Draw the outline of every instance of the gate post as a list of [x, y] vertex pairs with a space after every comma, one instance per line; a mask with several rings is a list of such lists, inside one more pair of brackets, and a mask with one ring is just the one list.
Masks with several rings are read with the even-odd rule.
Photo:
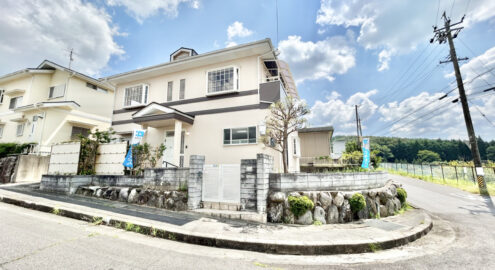
[[269, 155], [265, 154], [257, 154], [257, 168], [256, 191], [256, 197], [257, 201], [256, 205], [258, 213], [266, 213], [267, 205], [267, 200], [269, 188], [269, 175], [272, 170], [273, 166], [273, 157]]
[[189, 172], [189, 176], [187, 180], [188, 190], [188, 209], [191, 210], [200, 208], [202, 192], [203, 169], [205, 161], [205, 156], [197, 155], [191, 155], [189, 165], [190, 167]]

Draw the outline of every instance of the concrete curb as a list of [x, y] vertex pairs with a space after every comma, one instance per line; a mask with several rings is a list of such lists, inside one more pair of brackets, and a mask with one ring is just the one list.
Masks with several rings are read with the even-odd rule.
[[175, 231], [168, 229], [164, 229], [134, 222], [84, 213], [62, 208], [58, 208], [33, 202], [15, 199], [0, 195], [0, 201], [6, 203], [26, 208], [84, 221], [100, 225], [105, 225], [110, 226], [160, 238], [205, 246], [243, 250], [276, 254], [305, 255], [321, 255], [344, 254], [372, 252], [377, 250], [388, 249], [404, 245], [414, 241], [425, 235], [432, 229], [433, 225], [431, 218], [425, 214], [425, 220], [421, 225], [412, 229], [409, 234], [405, 236], [384, 241], [363, 241], [362, 243], [344, 244], [298, 244], [278, 243], [274, 241], [255, 241], [247, 239], [240, 240], [236, 239], [219, 238], [195, 233], [188, 234], [184, 232]]

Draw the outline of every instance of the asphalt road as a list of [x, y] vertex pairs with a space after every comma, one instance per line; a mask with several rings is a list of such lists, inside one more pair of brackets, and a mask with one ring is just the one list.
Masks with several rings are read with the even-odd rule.
[[358, 255], [314, 256], [284, 256], [206, 247], [153, 238], [104, 226], [96, 226], [84, 222], [35, 211], [0, 203], [0, 269], [194, 269], [340, 269], [344, 268], [359, 269], [495, 269], [495, 210], [491, 199], [470, 194], [456, 189], [398, 176], [392, 176], [397, 180], [403, 183], [409, 195], [408, 200], [413, 204], [429, 211], [434, 218], [434, 229], [430, 234], [404, 247], [390, 250]]

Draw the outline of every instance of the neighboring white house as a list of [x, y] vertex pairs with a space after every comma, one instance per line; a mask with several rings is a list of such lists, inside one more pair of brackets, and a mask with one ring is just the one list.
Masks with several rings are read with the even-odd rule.
[[86, 134], [93, 129], [107, 130], [111, 124], [111, 120], [114, 91], [112, 86], [101, 81], [82, 74], [49, 61], [45, 60], [36, 68], [29, 68], [5, 75], [0, 77], [0, 142], [33, 143], [37, 144], [36, 151], [47, 153], [53, 143], [68, 141], [77, 137], [77, 134]]
[[[204, 155], [208, 164], [226, 164], [239, 163], [241, 159], [254, 159], [257, 153], [266, 153], [275, 157], [275, 170], [282, 170], [282, 157], [280, 153], [264, 145], [259, 138], [265, 133], [264, 119], [269, 115], [269, 106], [287, 94], [298, 97], [296, 87], [287, 64], [277, 59], [276, 53], [269, 39], [240, 45], [202, 54], [188, 48], [181, 48], [171, 54], [169, 62], [107, 77], [101, 80], [111, 83], [116, 88], [112, 124], [113, 129], [124, 138], [130, 138], [134, 128], [147, 130], [143, 141], [155, 146], [164, 143], [166, 147], [163, 159], [163, 165], [188, 166], [189, 154]], [[288, 151], [289, 171], [299, 171], [299, 146], [290, 143]], [[292, 135], [297, 138], [297, 134]]]

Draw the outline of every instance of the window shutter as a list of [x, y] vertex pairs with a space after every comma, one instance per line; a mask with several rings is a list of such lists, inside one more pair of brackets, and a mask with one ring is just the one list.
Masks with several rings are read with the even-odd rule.
[[185, 97], [185, 79], [181, 79], [180, 82], [180, 88], [179, 99], [184, 99]]
[[173, 83], [171, 80], [169, 83], [168, 81], [167, 97], [167, 101], [172, 101], [172, 97]]
[[16, 105], [16, 98], [11, 98], [10, 101], [9, 105], [9, 109], [14, 109]]

